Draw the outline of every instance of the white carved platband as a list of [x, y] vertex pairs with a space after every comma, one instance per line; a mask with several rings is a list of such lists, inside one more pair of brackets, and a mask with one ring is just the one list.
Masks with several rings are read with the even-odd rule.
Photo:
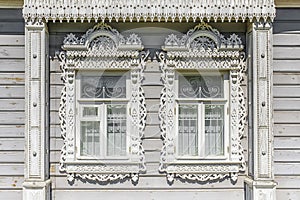
[[83, 22], [85, 20], [89, 21], [94, 20], [96, 21], [101, 20], [103, 21], [107, 19], [110, 21], [115, 20], [131, 21], [135, 20], [139, 22], [140, 20], [149, 21], [173, 21], [177, 20], [180, 22], [184, 20], [188, 21], [192, 19], [194, 21], [198, 20], [203, 21], [205, 18], [207, 21], [214, 20], [229, 21], [233, 20], [237, 21], [240, 20], [244, 21], [248, 18], [251, 22], [254, 18], [259, 21], [261, 19], [265, 20], [269, 19], [273, 20], [275, 17], [275, 7], [274, 0], [214, 0], [210, 1], [206, 0], [200, 0], [196, 1], [192, 0], [183, 0], [179, 1], [173, 0], [115, 0], [100, 0], [98, 1], [90, 0], [24, 0], [23, 15], [25, 21], [43, 20], [41, 19], [59, 21], [67, 20], [68, 22], [73, 20], [74, 22], [79, 21]]

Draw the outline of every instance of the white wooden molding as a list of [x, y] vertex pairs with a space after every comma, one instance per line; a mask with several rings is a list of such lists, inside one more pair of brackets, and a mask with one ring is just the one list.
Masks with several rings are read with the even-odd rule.
[[[245, 170], [245, 160], [243, 154], [243, 148], [241, 144], [241, 138], [244, 133], [244, 129], [246, 118], [246, 108], [244, 98], [244, 93], [241, 87], [241, 83], [246, 66], [244, 58], [243, 46], [241, 40], [236, 34], [232, 34], [229, 38], [226, 38], [215, 29], [205, 23], [201, 23], [180, 38], [173, 34], [167, 37], [163, 48], [167, 53], [160, 53], [159, 57], [161, 62], [162, 78], [164, 86], [161, 93], [161, 97], [159, 115], [161, 121], [160, 125], [163, 141], [163, 147], [161, 153], [161, 157], [159, 170], [166, 173], [169, 182], [173, 182], [174, 177], [190, 180], [194, 180], [202, 182], [213, 180], [221, 180], [229, 176], [233, 181], [237, 180], [238, 173]], [[222, 70], [228, 70], [230, 78], [229, 100], [230, 104], [230, 123], [225, 126], [230, 126], [229, 155], [226, 159], [216, 160], [207, 160], [203, 159], [191, 160], [186, 159], [179, 161], [176, 157], [175, 149], [176, 149], [175, 137], [176, 127], [176, 115], [174, 111], [176, 94], [174, 84], [176, 70]]]
[[258, 20], [262, 19], [265, 20], [269, 19], [273, 20], [275, 17], [275, 9], [274, 0], [217, 0], [213, 1], [201, 0], [196, 1], [192, 0], [181, 1], [167, 0], [159, 0], [151, 1], [145, 0], [128, 0], [124, 1], [106, 0], [95, 1], [91, 0], [84, 1], [78, 0], [67, 0], [63, 1], [47, 0], [24, 0], [23, 14], [25, 21], [31, 21], [36, 19], [40, 20], [44, 19], [45, 20], [61, 21], [65, 20], [74, 22], [87, 20], [88, 21], [95, 20], [96, 22], [100, 20], [104, 21], [107, 19], [110, 21], [114, 20], [118, 21], [124, 20], [149, 21], [172, 21], [179, 20], [180, 22], [185, 19], [187, 21], [191, 20], [195, 22], [198, 18], [201, 22], [205, 19], [208, 21], [212, 20], [216, 22], [218, 20], [224, 21], [239, 20], [245, 21], [247, 18], [251, 21], [254, 19]]
[[26, 104], [25, 109], [26, 114], [25, 133], [26, 144], [25, 147], [25, 180], [23, 189], [24, 193], [23, 199], [26, 200], [36, 199], [41, 200], [49, 199], [50, 184], [49, 177], [49, 98], [49, 89], [48, 41], [48, 33], [46, 24], [42, 22], [37, 22], [33, 23], [29, 23], [25, 25], [25, 72], [26, 76], [25, 83], [26, 88], [25, 97]]
[[249, 29], [251, 39], [249, 44], [252, 48], [252, 59], [251, 57], [252, 68], [251, 81], [252, 88], [249, 88], [252, 94], [252, 98], [250, 100], [252, 113], [251, 118], [252, 116], [252, 129], [249, 133], [249, 167], [249, 174], [250, 180], [246, 181], [247, 187], [247, 191], [246, 193], [247, 199], [256, 200], [269, 199], [271, 200], [276, 199], [275, 191], [276, 185], [274, 181], [273, 158], [273, 122], [272, 93], [273, 83], [272, 76], [273, 78], [272, 62], [273, 58], [272, 53], [272, 23], [268, 22], [254, 22]]
[[[100, 23], [87, 31], [83, 36], [78, 37], [71, 33], [65, 38], [63, 48], [65, 51], [59, 54], [61, 68], [63, 73], [62, 78], [64, 82], [64, 87], [62, 91], [59, 113], [62, 135], [64, 142], [61, 153], [60, 170], [68, 174], [68, 180], [73, 181], [76, 177], [93, 181], [106, 182], [125, 179], [130, 176], [133, 182], [138, 182], [139, 173], [145, 171], [145, 160], [143, 148], [141, 144], [146, 120], [146, 110], [144, 92], [141, 83], [143, 79], [143, 72], [148, 54], [139, 52], [143, 49], [142, 41], [135, 33], [127, 37], [122, 36], [118, 31], [103, 23]], [[127, 133], [130, 139], [129, 158], [121, 161], [115, 160], [79, 160], [76, 156], [76, 139], [75, 112], [76, 108], [75, 79], [77, 70], [130, 70], [131, 82], [129, 106], [131, 123], [131, 128]], [[102, 43], [101, 38], [107, 39]]]

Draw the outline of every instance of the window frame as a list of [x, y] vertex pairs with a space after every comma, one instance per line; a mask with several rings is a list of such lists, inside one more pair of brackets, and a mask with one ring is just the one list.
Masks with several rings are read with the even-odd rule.
[[[66, 173], [68, 181], [72, 182], [77, 178], [82, 180], [95, 181], [103, 183], [108, 183], [111, 181], [120, 181], [126, 178], [130, 178], [133, 183], [138, 182], [139, 174], [145, 172], [146, 168], [145, 163], [145, 157], [142, 142], [146, 120], [146, 109], [144, 92], [142, 87], [143, 73], [145, 66], [145, 62], [150, 52], [143, 52], [143, 47], [140, 36], [132, 34], [127, 37], [122, 36], [119, 32], [102, 22], [96, 25], [81, 36], [78, 37], [71, 33], [66, 36], [64, 40], [63, 51], [58, 55], [62, 72], [62, 78], [64, 85], [62, 91], [59, 112], [60, 125], [64, 142], [61, 152], [60, 167], [60, 171]], [[78, 83], [79, 74], [90, 74], [96, 71], [100, 71], [109, 74], [111, 73], [115, 75], [122, 72], [127, 73], [128, 79], [126, 77], [126, 98], [116, 100], [122, 102], [127, 102], [127, 124], [130, 124], [127, 131], [126, 135], [128, 146], [125, 148], [128, 153], [126, 158], [109, 157], [105, 156], [92, 159], [80, 156], [80, 136], [76, 130], [79, 126], [78, 119], [78, 112], [86, 105], [92, 106], [94, 101], [96, 102], [94, 106], [99, 107], [100, 102], [110, 102], [110, 99], [80, 98], [80, 82]], [[100, 108], [98, 109], [100, 115]], [[103, 103], [102, 105], [108, 105]], [[102, 115], [106, 114], [102, 112]]]
[[[167, 37], [165, 41], [164, 52], [159, 53], [160, 64], [162, 75], [163, 87], [161, 95], [159, 114], [160, 121], [161, 135], [163, 139], [163, 146], [161, 152], [159, 171], [166, 174], [169, 183], [173, 183], [175, 178], [194, 181], [205, 182], [213, 180], [221, 180], [225, 178], [230, 178], [233, 182], [237, 181], [239, 172], [245, 171], [246, 167], [241, 140], [244, 134], [244, 130], [246, 121], [246, 108], [243, 90], [241, 86], [246, 66], [242, 43], [240, 38], [235, 33], [226, 38], [215, 29], [203, 22], [191, 29], [183, 36], [179, 36], [172, 34]], [[225, 125], [229, 131], [224, 135], [225, 141], [228, 141], [228, 145], [224, 145], [228, 154], [223, 158], [195, 158], [187, 157], [183, 159], [177, 157], [176, 152], [178, 145], [178, 132], [177, 128], [178, 118], [178, 107], [177, 114], [174, 110], [178, 93], [178, 83], [176, 83], [176, 72], [182, 72], [188, 74], [196, 72], [223, 72], [228, 74], [228, 91], [224, 90], [224, 97], [228, 105], [228, 118]], [[208, 38], [206, 40], [196, 39], [200, 37]]]
[[[229, 147], [229, 110], [229, 83], [228, 72], [224, 71], [217, 71], [219, 72], [205, 70], [195, 71], [178, 71], [178, 69], [175, 73], [175, 79], [174, 86], [175, 95], [177, 95], [175, 98], [175, 108], [176, 112], [175, 117], [175, 143], [177, 147], [179, 147], [179, 133], [178, 128], [179, 106], [181, 101], [185, 105], [189, 104], [196, 105], [197, 103], [198, 111], [198, 130], [197, 134], [201, 136], [198, 139], [198, 156], [178, 156], [178, 148], [174, 150], [177, 161], [184, 160], [199, 160], [199, 159], [203, 160], [207, 159], [216, 160], [224, 160], [228, 159], [229, 155], [228, 149]], [[218, 73], [222, 75], [223, 89], [223, 98], [189, 98], [179, 97], [179, 73], [184, 76], [196, 76], [194, 75], [204, 76], [208, 75], [209, 76], [214, 75]], [[223, 149], [224, 155], [218, 156], [205, 156], [205, 150], [199, 150], [201, 149], [205, 149], [205, 147], [201, 147], [201, 142], [205, 141], [205, 125], [204, 127], [205, 119], [205, 105], [211, 105], [209, 104], [216, 105], [224, 105], [224, 122]], [[201, 133], [198, 133], [200, 129]]]
[[[123, 71], [117, 70], [113, 71], [107, 70], [88, 70], [90, 71], [82, 70], [78, 70], [76, 74], [76, 81], [75, 85], [76, 91], [76, 124], [76, 133], [75, 137], [80, 139], [76, 139], [76, 144], [77, 148], [76, 155], [77, 160], [103, 160], [101, 161], [110, 160], [128, 160], [130, 159], [129, 155], [130, 141], [127, 134], [130, 133], [129, 105], [130, 101], [131, 90], [130, 70]], [[107, 104], [124, 104], [126, 107], [126, 116], [127, 114], [126, 123], [126, 156], [111, 156], [107, 155]], [[81, 81], [83, 76], [88, 76], [101, 77], [95, 74], [100, 72], [101, 76], [114, 76], [125, 75], [126, 89], [125, 98], [85, 98], [81, 97]], [[100, 131], [100, 157], [84, 156], [81, 155], [81, 149], [80, 140], [81, 136], [80, 129], [80, 124], [77, 122], [81, 122], [81, 119], [85, 117], [82, 116], [82, 111], [84, 107], [97, 107], [99, 112], [100, 124], [103, 120], [102, 127], [102, 135]], [[92, 102], [96, 102], [93, 105]]]

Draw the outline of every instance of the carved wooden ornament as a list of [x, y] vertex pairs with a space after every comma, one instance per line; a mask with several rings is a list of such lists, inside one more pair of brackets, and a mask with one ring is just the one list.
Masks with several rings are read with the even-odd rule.
[[[100, 23], [87, 31], [83, 36], [78, 37], [71, 33], [65, 38], [63, 47], [64, 51], [59, 54], [61, 68], [63, 73], [62, 78], [64, 85], [62, 90], [59, 114], [62, 136], [64, 140], [64, 144], [61, 151], [60, 170], [68, 174], [68, 180], [72, 182], [76, 176], [83, 179], [101, 182], [106, 182], [120, 180], [130, 176], [133, 182], [137, 182], [139, 173], [145, 171], [145, 164], [144, 151], [141, 142], [144, 131], [146, 116], [146, 112], [144, 92], [141, 83], [143, 79], [143, 72], [145, 65], [145, 60], [148, 55], [144, 52], [140, 52], [143, 48], [140, 38], [135, 34], [125, 37], [121, 35], [118, 31], [103, 23]], [[127, 129], [127, 137], [129, 137], [128, 158], [122, 161], [113, 159], [107, 160], [103, 159], [79, 160], [76, 156], [76, 128], [76, 113], [75, 77], [78, 70], [82, 70], [86, 71], [91, 70], [126, 70], [130, 72], [130, 85], [129, 110], [131, 111], [128, 115], [131, 121], [129, 131]]]
[[[167, 37], [163, 49], [167, 52], [161, 52], [159, 55], [162, 74], [162, 78], [164, 86], [161, 93], [159, 116], [161, 121], [160, 125], [163, 142], [159, 170], [166, 173], [169, 182], [173, 182], [175, 177], [195, 181], [202, 181], [220, 180], [229, 177], [236, 182], [239, 171], [245, 171], [245, 160], [243, 154], [243, 148], [241, 144], [241, 139], [243, 135], [246, 118], [246, 108], [244, 98], [244, 93], [241, 86], [241, 83], [246, 66], [244, 59], [244, 55], [242, 41], [236, 34], [232, 34], [230, 37], [226, 38], [215, 29], [205, 23], [201, 23], [181, 37], [172, 34]], [[173, 111], [176, 106], [176, 102], [175, 75], [178, 70], [181, 71], [216, 71], [220, 70], [227, 71], [229, 78], [228, 103], [229, 101], [229, 119], [226, 125], [229, 129], [226, 140], [228, 141], [228, 152], [226, 158], [220, 159], [185, 159], [181, 160], [176, 157], [176, 112]]]

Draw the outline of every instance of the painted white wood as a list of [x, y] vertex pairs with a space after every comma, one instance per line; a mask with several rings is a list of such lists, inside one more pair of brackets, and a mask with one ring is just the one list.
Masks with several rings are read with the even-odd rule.
[[26, 115], [25, 124], [25, 165], [24, 176], [26, 180], [23, 184], [23, 200], [29, 200], [33, 199], [42, 200], [50, 200], [50, 190], [49, 169], [49, 148], [48, 144], [49, 140], [49, 125], [48, 120], [49, 114], [48, 110], [49, 102], [48, 95], [49, 97], [48, 85], [49, 79], [48, 75], [49, 71], [48, 61], [49, 57], [48, 50], [48, 38], [47, 27], [44, 22], [27, 23], [25, 29], [25, 67], [26, 72], [25, 89], [25, 101], [26, 105], [25, 110]]
[[191, 200], [205, 199], [214, 200], [219, 200], [220, 196], [224, 196], [229, 199], [234, 200], [239, 200], [243, 199], [244, 194], [242, 189], [238, 189], [232, 190], [229, 189], [225, 191], [223, 190], [193, 190], [181, 191], [183, 190], [175, 191], [152, 191], [154, 190], [139, 191], [131, 190], [129, 194], [128, 191], [117, 191], [113, 192], [108, 190], [109, 191], [96, 191], [92, 190], [87, 193], [86, 191], [73, 191], [71, 192], [67, 190], [60, 190], [54, 191], [55, 195], [57, 199], [65, 199], [69, 198], [73, 199], [78, 198], [97, 199], [100, 195], [102, 199], [112, 200], [116, 199], [123, 200], [128, 200], [129, 196], [131, 200], [137, 200], [141, 199], [146, 200], [151, 200], [156, 199], [154, 200], [177, 199], [181, 199], [183, 198]]
[[274, 34], [273, 37], [273, 45], [276, 46], [295, 46], [300, 45], [300, 35], [298, 34]]
[[25, 87], [20, 85], [18, 86], [0, 86], [0, 98], [24, 98], [25, 94]]
[[274, 135], [277, 136], [281, 136], [292, 137], [299, 136], [300, 124], [274, 124]]
[[[277, 162], [298, 162], [300, 159], [300, 144], [299, 146], [299, 150], [295, 149], [291, 150], [279, 150], [275, 149], [274, 154], [274, 161]], [[288, 171], [287, 172], [288, 174]]]
[[274, 140], [274, 148], [279, 149], [299, 149], [300, 147], [300, 138], [298, 134], [297, 136], [299, 137], [275, 137]]
[[274, 172], [276, 176], [281, 175], [292, 176], [292, 175], [296, 176], [300, 176], [300, 164], [298, 163], [281, 163], [275, 162], [274, 165]]
[[300, 74], [298, 73], [279, 73], [281, 74], [276, 73], [276, 75], [275, 73], [273, 77], [274, 83], [274, 85], [293, 85], [300, 84]]
[[300, 60], [276, 60], [276, 57], [274, 57], [273, 64], [273, 68], [274, 72], [288, 72], [292, 73], [297, 72], [295, 73], [300, 72], [299, 63], [300, 65]]
[[24, 35], [15, 35], [9, 34], [11, 35], [0, 35], [0, 46], [24, 46], [25, 44], [25, 39]]
[[0, 188], [1, 190], [10, 189], [22, 189], [22, 185], [24, 181], [24, 177], [22, 176], [1, 176], [0, 179]]
[[283, 98], [291, 97], [295, 97], [299, 98], [300, 96], [300, 86], [298, 85], [293, 85], [289, 86], [274, 86], [273, 90], [274, 94], [273, 98], [274, 97], [285, 97]]
[[294, 189], [296, 190], [289, 189], [285, 190], [277, 189], [276, 194], [277, 199], [280, 200], [299, 200], [300, 198], [300, 193], [299, 189]]
[[278, 46], [280, 47], [274, 47], [274, 58], [279, 59], [295, 59], [300, 58], [300, 47], [284, 47]]
[[0, 59], [4, 59], [2, 58], [8, 59], [15, 58], [19, 59], [23, 59], [25, 54], [24, 47], [16, 46], [0, 46]]
[[24, 72], [25, 70], [25, 63], [24, 59], [0, 59], [0, 72]]
[[15, 137], [19, 138], [23, 138], [24, 136], [24, 132], [25, 128], [24, 125], [0, 125], [0, 137], [3, 138], [7, 138], [5, 137], [11, 138], [15, 138]]
[[286, 110], [293, 111], [300, 110], [300, 98], [274, 98], [274, 102], [273, 106], [275, 111], [277, 110], [284, 111], [288, 111]]
[[22, 199], [22, 191], [20, 190], [4, 190], [0, 192], [1, 196], [1, 198], [8, 200], [11, 200]]
[[277, 123], [295, 123], [299, 124], [300, 122], [300, 111], [275, 111], [274, 114], [274, 122]]
[[278, 183], [278, 189], [297, 189], [299, 192], [299, 187], [300, 181], [299, 176], [276, 176], [276, 180]]
[[0, 110], [3, 111], [14, 111], [12, 112], [19, 111], [24, 111], [25, 109], [25, 104], [24, 99], [0, 99]]

